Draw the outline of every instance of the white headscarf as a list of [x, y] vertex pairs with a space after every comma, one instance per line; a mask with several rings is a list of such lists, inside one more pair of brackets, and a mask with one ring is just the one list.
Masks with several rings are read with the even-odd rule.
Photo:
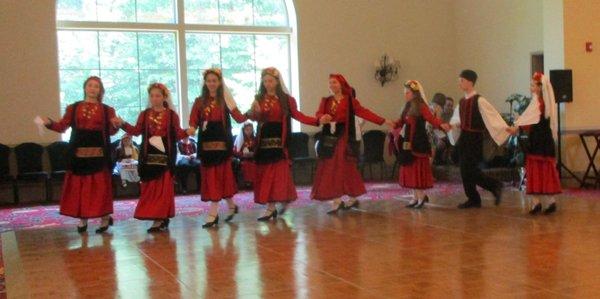
[[[534, 76], [534, 81], [536, 80], [536, 76], [540, 76], [539, 80], [542, 84], [542, 96], [544, 103], [544, 114], [547, 119], [549, 119], [553, 140], [558, 141], [558, 120], [557, 109], [553, 89], [548, 77], [540, 73], [536, 73]], [[535, 92], [529, 104], [525, 110], [514, 123], [515, 126], [524, 126], [536, 124], [540, 121], [541, 113], [539, 109], [539, 97]]]
[[[237, 105], [230, 90], [225, 82], [224, 78], [222, 74], [222, 70], [218, 68], [212, 68], [205, 70], [202, 75], [204, 79], [208, 73], [212, 73], [217, 75], [219, 78], [223, 91], [223, 95], [224, 101], [227, 107], [230, 111], [232, 111], [237, 108]], [[205, 84], [204, 82], [203, 85]]]
[[235, 150], [240, 151], [242, 148], [245, 141], [245, 138], [244, 129], [247, 125], [251, 125], [253, 126], [252, 122], [248, 121], [249, 122], [245, 122], [242, 126], [240, 132], [236, 137], [236, 138], [234, 142], [234, 146]]
[[290, 95], [290, 93], [281, 75], [281, 73], [277, 68], [273, 67], [270, 67], [263, 69], [261, 75], [261, 80], [265, 75], [269, 75], [275, 77], [279, 82], [279, 84], [285, 94]]
[[554, 94], [552, 85], [548, 77], [542, 74], [542, 94], [544, 102], [545, 110], [545, 117], [550, 119], [550, 126], [552, 133], [553, 138], [556, 142], [558, 139], [558, 121], [557, 108], [555, 100], [555, 96]]

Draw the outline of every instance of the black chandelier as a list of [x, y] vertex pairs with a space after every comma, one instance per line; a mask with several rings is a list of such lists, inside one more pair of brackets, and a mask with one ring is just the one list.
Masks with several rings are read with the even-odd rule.
[[387, 54], [383, 54], [377, 63], [375, 63], [376, 70], [375, 73], [375, 79], [380, 82], [382, 87], [387, 83], [395, 80], [398, 78], [398, 74], [400, 67], [400, 63], [396, 60], [392, 60]]

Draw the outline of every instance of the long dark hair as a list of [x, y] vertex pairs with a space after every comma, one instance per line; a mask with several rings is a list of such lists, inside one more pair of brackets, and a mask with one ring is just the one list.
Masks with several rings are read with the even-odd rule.
[[262, 80], [267, 75], [271, 76], [277, 80], [276, 93], [277, 97], [279, 98], [279, 102], [283, 113], [286, 116], [290, 114], [289, 107], [289, 94], [285, 93], [282, 87], [280, 77], [280, 73], [277, 69], [273, 68], [265, 68], [261, 73], [261, 82], [258, 93], [255, 97], [255, 101], [259, 102], [263, 100], [267, 92]]
[[102, 102], [103, 97], [105, 93], [105, 89], [102, 81], [100, 77], [96, 76], [90, 76], [84, 81], [83, 86], [84, 98], [86, 94], [85, 92], [85, 88], [88, 82], [92, 80], [96, 81], [99, 85], [100, 89], [100, 91], [97, 98], [98, 102]]
[[223, 105], [224, 103], [224, 96], [223, 79], [222, 75], [221, 70], [217, 69], [207, 69], [203, 74], [204, 83], [203, 84], [201, 93], [200, 97], [195, 100], [201, 99], [199, 100], [207, 101], [210, 96], [210, 92], [206, 84], [206, 79], [209, 74], [212, 74], [216, 76], [219, 80], [220, 84], [217, 90], [216, 99], [218, 105]]
[[412, 116], [417, 117], [421, 116], [421, 105], [425, 105], [425, 101], [421, 92], [418, 88], [416, 81], [409, 80], [404, 84], [404, 88], [405, 88], [413, 92], [413, 98], [408, 101], [407, 105], [408, 111], [408, 115]]

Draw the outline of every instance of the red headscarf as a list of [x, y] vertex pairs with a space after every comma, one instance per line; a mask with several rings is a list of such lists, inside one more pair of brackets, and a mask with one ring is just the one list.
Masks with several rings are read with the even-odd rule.
[[343, 75], [339, 74], [330, 74], [329, 78], [331, 79], [332, 78], [336, 80], [341, 84], [342, 90], [342, 94], [347, 95], [345, 96], [351, 97], [352, 95], [352, 88], [347, 81]]

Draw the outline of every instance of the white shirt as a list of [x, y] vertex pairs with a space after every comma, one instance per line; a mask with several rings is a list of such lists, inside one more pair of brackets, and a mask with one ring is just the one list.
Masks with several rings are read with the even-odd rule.
[[[498, 111], [494, 107], [494, 106], [483, 97], [479, 95], [478, 102], [478, 108], [486, 128], [493, 140], [499, 145], [503, 144], [508, 138], [510, 134], [506, 130], [508, 126]], [[453, 137], [450, 139], [455, 143], [460, 135], [460, 103], [455, 109], [449, 124], [453, 125], [452, 133], [448, 135]], [[466, 99], [474, 97], [477, 93], [474, 89], [471, 93], [465, 94]]]

